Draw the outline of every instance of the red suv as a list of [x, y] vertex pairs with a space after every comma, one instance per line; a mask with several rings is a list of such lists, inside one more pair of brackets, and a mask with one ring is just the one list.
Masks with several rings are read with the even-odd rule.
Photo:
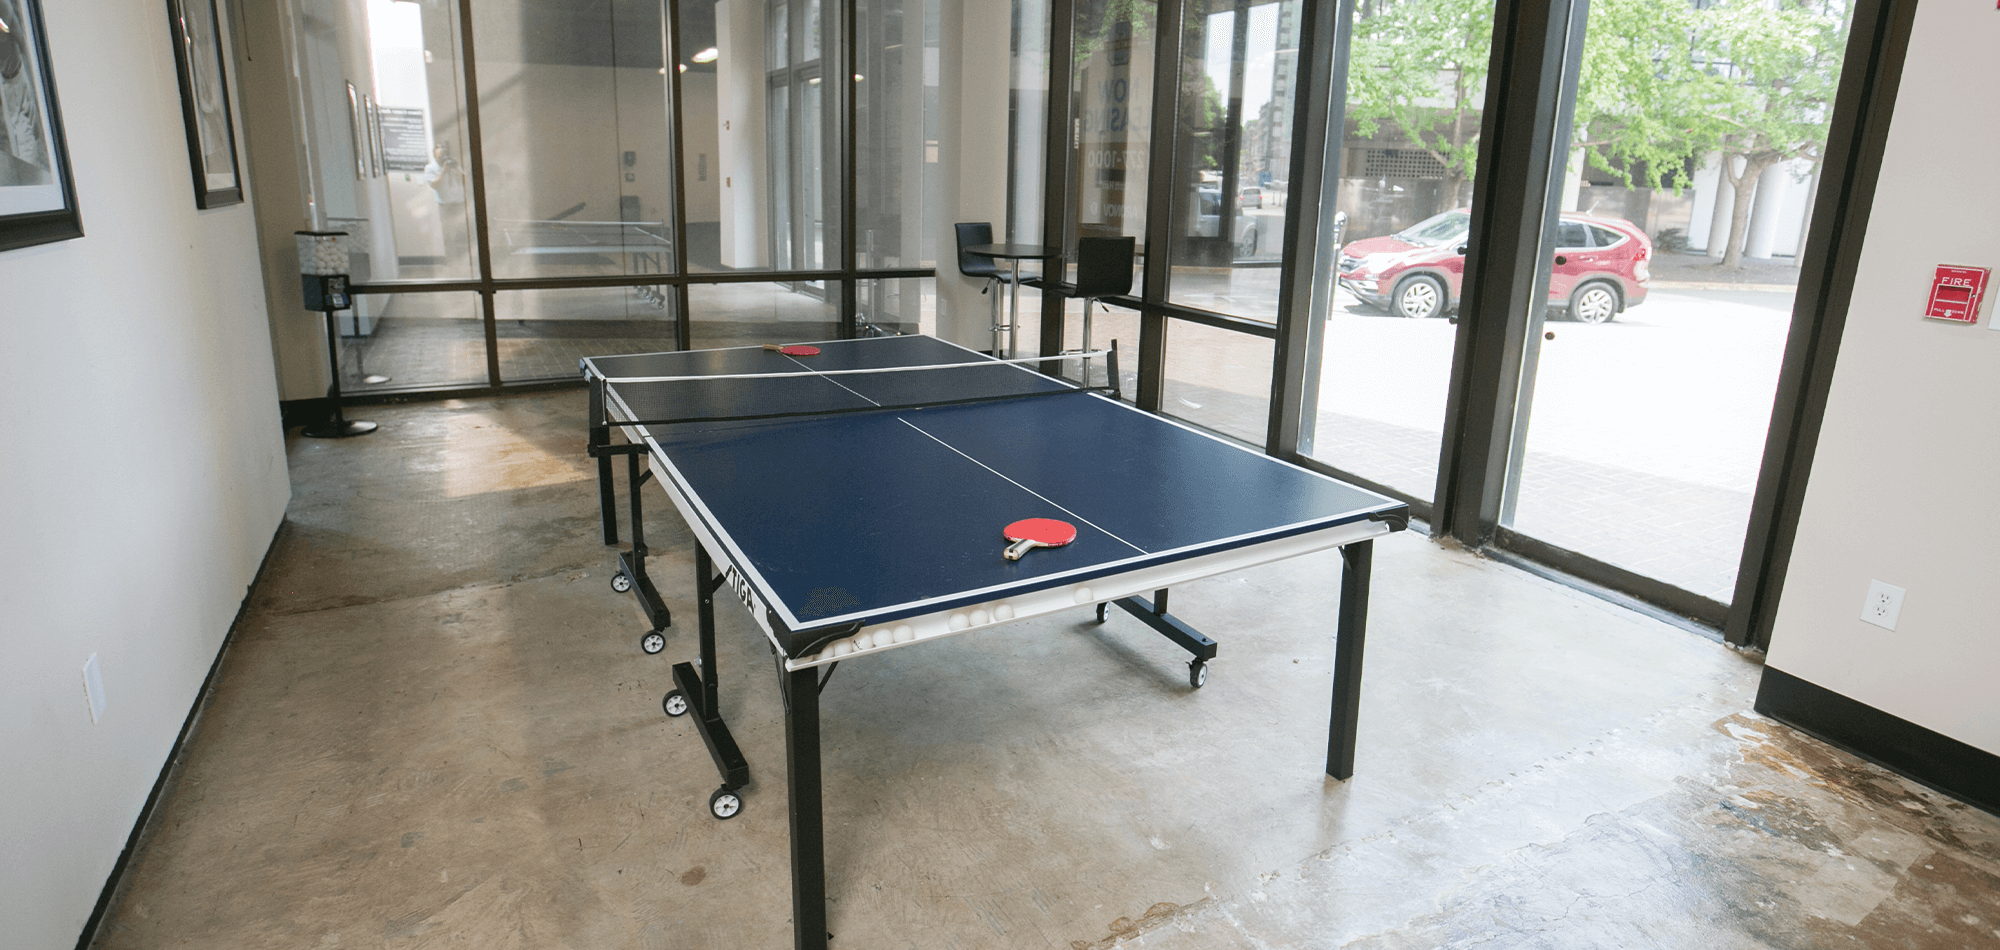
[[[1341, 249], [1338, 265], [1338, 284], [1368, 305], [1418, 320], [1447, 313], [1457, 308], [1465, 263], [1464, 248], [1469, 232], [1469, 210], [1461, 209], [1438, 214], [1393, 235], [1355, 241]], [[1644, 232], [1627, 221], [1567, 213], [1561, 215], [1548, 294], [1551, 308], [1566, 311], [1571, 320], [1601, 324], [1646, 299], [1652, 245]]]

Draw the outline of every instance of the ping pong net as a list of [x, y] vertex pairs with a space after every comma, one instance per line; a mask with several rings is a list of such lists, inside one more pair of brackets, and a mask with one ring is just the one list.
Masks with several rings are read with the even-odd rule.
[[[1116, 344], [1111, 349], [1008, 360], [982, 358], [924, 365], [858, 366], [829, 365], [799, 371], [646, 376], [604, 376], [593, 379], [593, 411], [599, 425], [661, 425], [738, 422], [911, 409], [1099, 392], [1118, 398]], [[1064, 377], [1063, 366], [1075, 367], [1077, 379], [1091, 378], [1090, 361], [1102, 357], [1106, 365], [1105, 386], [1089, 386]]]

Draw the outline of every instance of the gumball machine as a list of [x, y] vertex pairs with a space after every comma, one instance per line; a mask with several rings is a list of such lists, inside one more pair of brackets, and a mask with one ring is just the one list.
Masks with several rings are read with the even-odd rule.
[[335, 312], [353, 306], [349, 289], [347, 231], [299, 231], [295, 233], [300, 264], [305, 309], [322, 312], [325, 320], [331, 381], [327, 392], [332, 414], [325, 422], [302, 429], [304, 435], [316, 438], [340, 438], [360, 435], [375, 431], [377, 423], [347, 420], [344, 415], [339, 358], [339, 341]]

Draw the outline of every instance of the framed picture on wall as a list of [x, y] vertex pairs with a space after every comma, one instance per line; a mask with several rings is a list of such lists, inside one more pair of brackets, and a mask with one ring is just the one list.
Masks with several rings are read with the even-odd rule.
[[0, 0], [0, 251], [81, 237], [83, 233], [62, 127], [39, 0]]
[[197, 206], [206, 209], [240, 203], [242, 195], [216, 0], [167, 0]]

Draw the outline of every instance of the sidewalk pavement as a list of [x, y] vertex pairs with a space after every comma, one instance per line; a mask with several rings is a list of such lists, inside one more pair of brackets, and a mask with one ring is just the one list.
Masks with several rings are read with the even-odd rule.
[[1719, 266], [1719, 261], [1700, 252], [1675, 252], [1657, 251], [1651, 263], [1652, 278], [1648, 287], [1657, 290], [1737, 290], [1787, 292], [1796, 290], [1800, 270], [1795, 260], [1788, 258], [1777, 258], [1765, 260], [1744, 259], [1740, 267], [1726, 269]]

